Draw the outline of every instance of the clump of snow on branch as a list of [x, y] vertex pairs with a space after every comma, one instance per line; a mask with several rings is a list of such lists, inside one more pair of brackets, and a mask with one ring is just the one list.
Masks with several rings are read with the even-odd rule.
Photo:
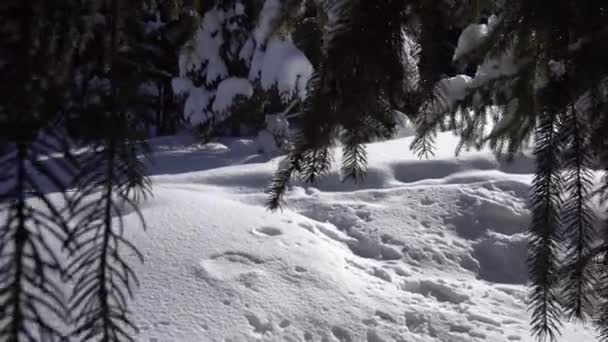
[[457, 46], [454, 53], [453, 60], [457, 60], [479, 47], [479, 45], [485, 41], [493, 30], [498, 22], [497, 16], [491, 16], [488, 20], [488, 24], [471, 24], [464, 29], [459, 37]]
[[212, 106], [212, 110], [215, 112], [223, 112], [232, 104], [236, 96], [241, 95], [249, 98], [253, 93], [253, 87], [249, 80], [242, 78], [231, 77], [224, 80], [218, 85], [215, 96], [215, 99]]
[[206, 109], [209, 103], [211, 95], [209, 93], [205, 88], [201, 87], [193, 87], [188, 90], [188, 95], [185, 102], [184, 107], [184, 116], [192, 125], [196, 125], [205, 122], [209, 119], [209, 114]]
[[264, 4], [260, 13], [258, 22], [253, 32], [253, 37], [255, 41], [258, 45], [263, 46], [266, 42], [272, 33], [272, 25], [279, 15], [281, 8], [281, 4], [279, 0], [266, 0]]
[[289, 40], [283, 40], [276, 37], [271, 38], [265, 51], [260, 49], [256, 51], [253, 58], [249, 78], [254, 79], [259, 78], [261, 85], [264, 89], [270, 89], [275, 84], [283, 97], [288, 98], [294, 95], [301, 97], [305, 96], [306, 84], [313, 71], [312, 65], [300, 50]]
[[276, 155], [285, 152], [289, 144], [290, 136], [289, 123], [283, 114], [275, 114], [271, 115], [267, 115], [265, 120], [266, 128], [259, 133], [255, 140], [258, 150], [268, 155]]

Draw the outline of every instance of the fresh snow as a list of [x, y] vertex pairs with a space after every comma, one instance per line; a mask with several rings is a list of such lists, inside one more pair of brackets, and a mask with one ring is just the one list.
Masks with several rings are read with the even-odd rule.
[[[458, 158], [452, 157], [458, 138], [444, 132], [437, 137], [439, 149], [433, 159], [419, 160], [408, 150], [412, 137], [370, 144], [368, 181], [359, 185], [341, 181], [336, 167], [322, 182], [313, 186], [295, 182], [283, 211], [272, 213], [264, 209], [265, 190], [280, 159], [267, 160], [250, 140], [229, 140], [202, 146], [175, 138], [154, 139], [152, 175], [155, 196], [141, 206], [149, 228], [144, 232], [137, 225], [137, 215], [129, 212], [124, 218], [128, 237], [145, 254], [145, 263], [131, 262], [142, 282], [131, 304], [134, 319], [140, 330], [139, 341], [216, 341], [220, 342], [273, 341], [407, 342], [531, 341], [526, 310], [526, 227], [530, 218], [526, 205], [533, 164], [525, 155], [508, 164], [496, 160], [488, 151], [465, 152]], [[563, 341], [595, 341], [592, 328], [567, 323]]]

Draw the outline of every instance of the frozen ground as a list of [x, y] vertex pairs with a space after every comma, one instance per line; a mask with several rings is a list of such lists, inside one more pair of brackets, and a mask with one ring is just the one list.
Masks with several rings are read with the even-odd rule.
[[[525, 156], [508, 165], [497, 162], [488, 151], [465, 153], [458, 158], [452, 157], [457, 139], [446, 133], [439, 137], [437, 157], [420, 161], [409, 152], [410, 137], [369, 145], [370, 163], [368, 182], [358, 185], [340, 182], [336, 172], [315, 187], [295, 183], [283, 212], [272, 214], [264, 209], [264, 190], [279, 159], [265, 161], [253, 143], [244, 141], [198, 146], [187, 141], [156, 140], [153, 173], [154, 197], [142, 206], [149, 226], [146, 233], [134, 227], [128, 233], [147, 258], [145, 264], [135, 266], [142, 284], [131, 307], [143, 341], [215, 341], [219, 342], [266, 341], [414, 342], [529, 341], [526, 307], [525, 229], [530, 216], [525, 206], [532, 164]], [[593, 329], [568, 324], [562, 341], [595, 341]], [[135, 223], [134, 213], [125, 217]]]

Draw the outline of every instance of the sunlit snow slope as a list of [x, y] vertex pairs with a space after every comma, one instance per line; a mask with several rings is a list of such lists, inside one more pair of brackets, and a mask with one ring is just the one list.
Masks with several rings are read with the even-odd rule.
[[[525, 232], [529, 217], [526, 205], [532, 162], [524, 157], [511, 164], [498, 163], [488, 151], [464, 153], [457, 159], [453, 155], [457, 140], [447, 133], [439, 136], [437, 157], [420, 161], [409, 151], [410, 137], [369, 145], [370, 169], [366, 184], [341, 183], [336, 172], [314, 187], [295, 183], [283, 212], [272, 214], [263, 207], [266, 198], [263, 192], [279, 160], [265, 161], [251, 141], [237, 141], [203, 146], [172, 140], [155, 140], [153, 175], [155, 197], [144, 204], [143, 212], [149, 227], [145, 233], [134, 227], [128, 232], [146, 257], [145, 264], [135, 267], [142, 284], [131, 307], [143, 341], [233, 341], [340, 341], [344, 342], [433, 341], [530, 341], [524, 300], [526, 295]], [[563, 341], [594, 341], [593, 329], [567, 324]], [[125, 220], [135, 222], [135, 214], [129, 214]]]

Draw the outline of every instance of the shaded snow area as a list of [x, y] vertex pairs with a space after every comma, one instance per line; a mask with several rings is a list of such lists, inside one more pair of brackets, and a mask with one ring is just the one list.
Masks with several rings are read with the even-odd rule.
[[[246, 341], [409, 342], [530, 341], [526, 308], [526, 227], [530, 218], [526, 204], [533, 163], [523, 156], [509, 164], [498, 162], [488, 151], [463, 153], [459, 158], [452, 157], [457, 139], [448, 133], [439, 135], [437, 157], [420, 161], [409, 152], [410, 137], [368, 145], [370, 164], [367, 183], [357, 185], [341, 182], [336, 170], [315, 187], [295, 182], [283, 211], [273, 214], [264, 209], [264, 191], [280, 159], [266, 161], [249, 140], [235, 140], [201, 146], [175, 139], [161, 139], [154, 141], [154, 197], [141, 208], [149, 226], [146, 233], [135, 227], [127, 232], [147, 259], [143, 265], [132, 262], [142, 283], [131, 306], [135, 321], [141, 330], [139, 341], [198, 341], [237, 342]], [[595, 341], [593, 329], [567, 323], [562, 341]], [[135, 225], [136, 216], [133, 212], [124, 218]]]

